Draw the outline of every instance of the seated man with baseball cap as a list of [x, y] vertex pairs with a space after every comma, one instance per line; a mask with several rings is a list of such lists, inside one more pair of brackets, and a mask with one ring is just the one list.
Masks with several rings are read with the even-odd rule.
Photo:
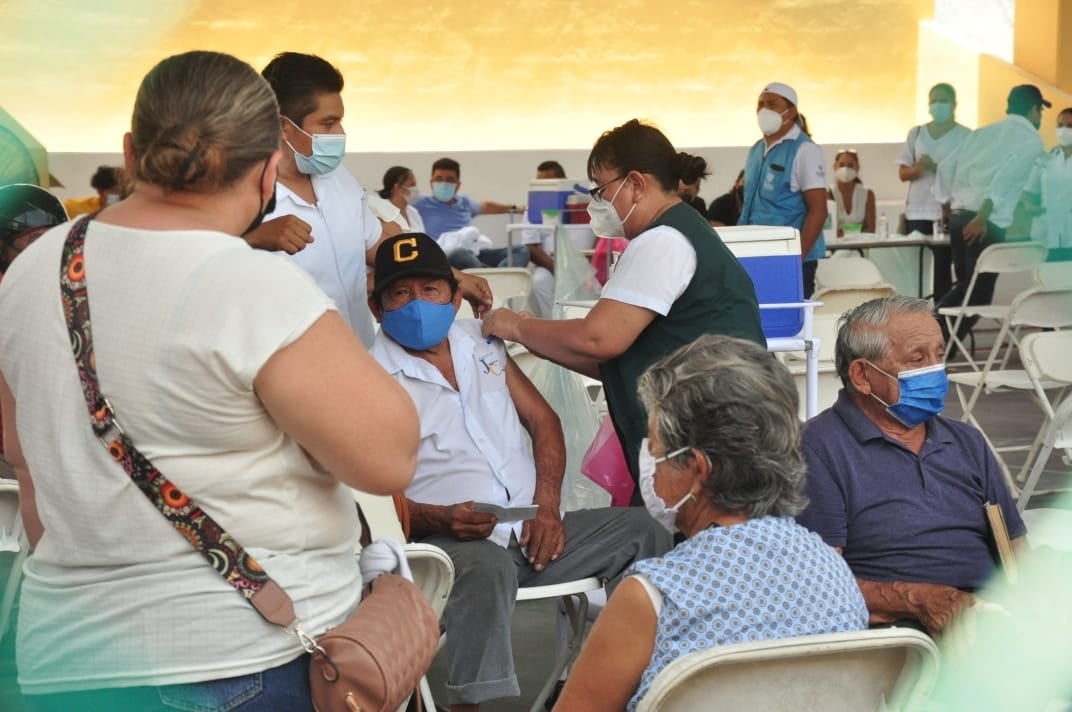
[[[446, 255], [436, 242], [426, 234], [408, 233], [386, 238], [377, 249], [370, 309], [382, 326], [370, 353], [408, 391], [419, 412], [421, 433], [416, 474], [407, 491], [413, 538], [439, 546], [452, 557], [457, 577], [445, 610], [448, 664], [447, 693], [452, 710], [473, 710], [487, 700], [520, 695], [512, 660], [510, 622], [518, 586], [555, 584], [587, 577], [616, 578], [636, 560], [659, 555], [670, 547], [669, 535], [641, 508], [582, 510], [561, 514], [560, 501], [566, 455], [563, 434], [557, 415], [511, 359], [500, 341], [483, 339], [478, 320], [454, 320], [462, 298]], [[481, 512], [481, 503], [507, 508], [536, 505], [536, 513], [522, 522]]]

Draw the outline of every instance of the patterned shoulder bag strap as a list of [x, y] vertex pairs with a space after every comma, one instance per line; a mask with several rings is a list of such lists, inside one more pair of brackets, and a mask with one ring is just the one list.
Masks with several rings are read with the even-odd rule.
[[93, 432], [140, 490], [171, 524], [236, 591], [245, 597], [265, 619], [294, 633], [310, 653], [315, 649], [315, 642], [301, 631], [290, 597], [267, 574], [249, 553], [209, 515], [162, 474], [133, 444], [118, 422], [112, 405], [101, 392], [96, 373], [86, 275], [84, 248], [87, 229], [92, 216], [86, 216], [75, 223], [66, 238], [61, 259], [60, 282], [64, 314]]

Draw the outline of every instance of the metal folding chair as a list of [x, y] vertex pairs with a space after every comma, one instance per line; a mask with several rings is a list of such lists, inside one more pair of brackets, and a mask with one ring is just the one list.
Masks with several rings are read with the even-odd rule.
[[1041, 441], [1041, 433], [1031, 445], [996, 446], [977, 418], [975, 411], [982, 394], [1006, 391], [1022, 391], [1030, 394], [1043, 411], [1048, 421], [1053, 415], [1053, 408], [1044, 390], [1062, 386], [1060, 382], [1036, 379], [1025, 369], [1003, 369], [994, 367], [1004, 343], [1008, 341], [1008, 349], [1020, 347], [1021, 359], [1028, 357], [1021, 345], [1030, 335], [1022, 340], [1017, 337], [1019, 328], [1030, 327], [1058, 329], [1072, 326], [1072, 289], [1045, 289], [1034, 287], [1019, 293], [1008, 308], [999, 333], [981, 370], [971, 372], [950, 374], [949, 379], [954, 385], [963, 410], [962, 419], [978, 428], [998, 460], [1010, 489], [1016, 494], [1018, 490], [1002, 454], [1015, 451], [1029, 451], [1028, 460], [1020, 471], [1020, 481], [1026, 474], [1032, 456]]
[[938, 313], [945, 318], [951, 344], [965, 357], [969, 366], [975, 371], [980, 370], [971, 352], [957, 334], [963, 321], [972, 318], [984, 318], [1003, 322], [1008, 312], [1009, 305], [970, 305], [969, 301], [980, 274], [1021, 272], [1035, 269], [1045, 262], [1048, 251], [1045, 246], [1033, 242], [996, 243], [986, 248], [979, 257], [960, 306], [939, 308]]

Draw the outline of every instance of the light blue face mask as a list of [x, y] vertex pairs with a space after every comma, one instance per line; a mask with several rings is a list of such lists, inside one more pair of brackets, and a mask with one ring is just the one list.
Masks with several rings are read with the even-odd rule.
[[952, 118], [953, 112], [952, 104], [945, 102], [933, 102], [929, 104], [929, 112], [935, 122], [943, 123]]
[[388, 335], [405, 348], [418, 351], [424, 351], [440, 344], [447, 336], [450, 327], [455, 319], [455, 310], [453, 302], [438, 304], [419, 299], [414, 299], [399, 309], [384, 312], [381, 326]]
[[872, 392], [871, 395], [884, 406], [889, 414], [907, 427], [917, 427], [941, 413], [948, 389], [948, 378], [944, 364], [940, 363], [930, 366], [903, 371], [894, 376], [879, 368], [869, 361], [865, 361], [870, 366], [884, 375], [897, 381], [899, 386], [899, 397], [897, 403], [891, 405], [885, 402]]
[[454, 198], [456, 193], [456, 184], [445, 182], [432, 182], [432, 193], [434, 198], [441, 202], [448, 202]]
[[288, 117], [284, 117], [299, 131], [312, 139], [312, 152], [311, 156], [306, 156], [297, 151], [287, 140], [286, 144], [293, 150], [297, 168], [301, 173], [309, 175], [323, 175], [329, 173], [339, 166], [345, 155], [346, 134], [311, 134], [303, 130]]

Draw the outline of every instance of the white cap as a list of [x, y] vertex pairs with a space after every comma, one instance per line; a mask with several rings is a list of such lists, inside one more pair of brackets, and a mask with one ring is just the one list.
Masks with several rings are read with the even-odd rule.
[[797, 105], [797, 95], [794, 89], [788, 85], [783, 83], [775, 82], [769, 84], [764, 87], [761, 93], [772, 93], [782, 97], [795, 106]]

